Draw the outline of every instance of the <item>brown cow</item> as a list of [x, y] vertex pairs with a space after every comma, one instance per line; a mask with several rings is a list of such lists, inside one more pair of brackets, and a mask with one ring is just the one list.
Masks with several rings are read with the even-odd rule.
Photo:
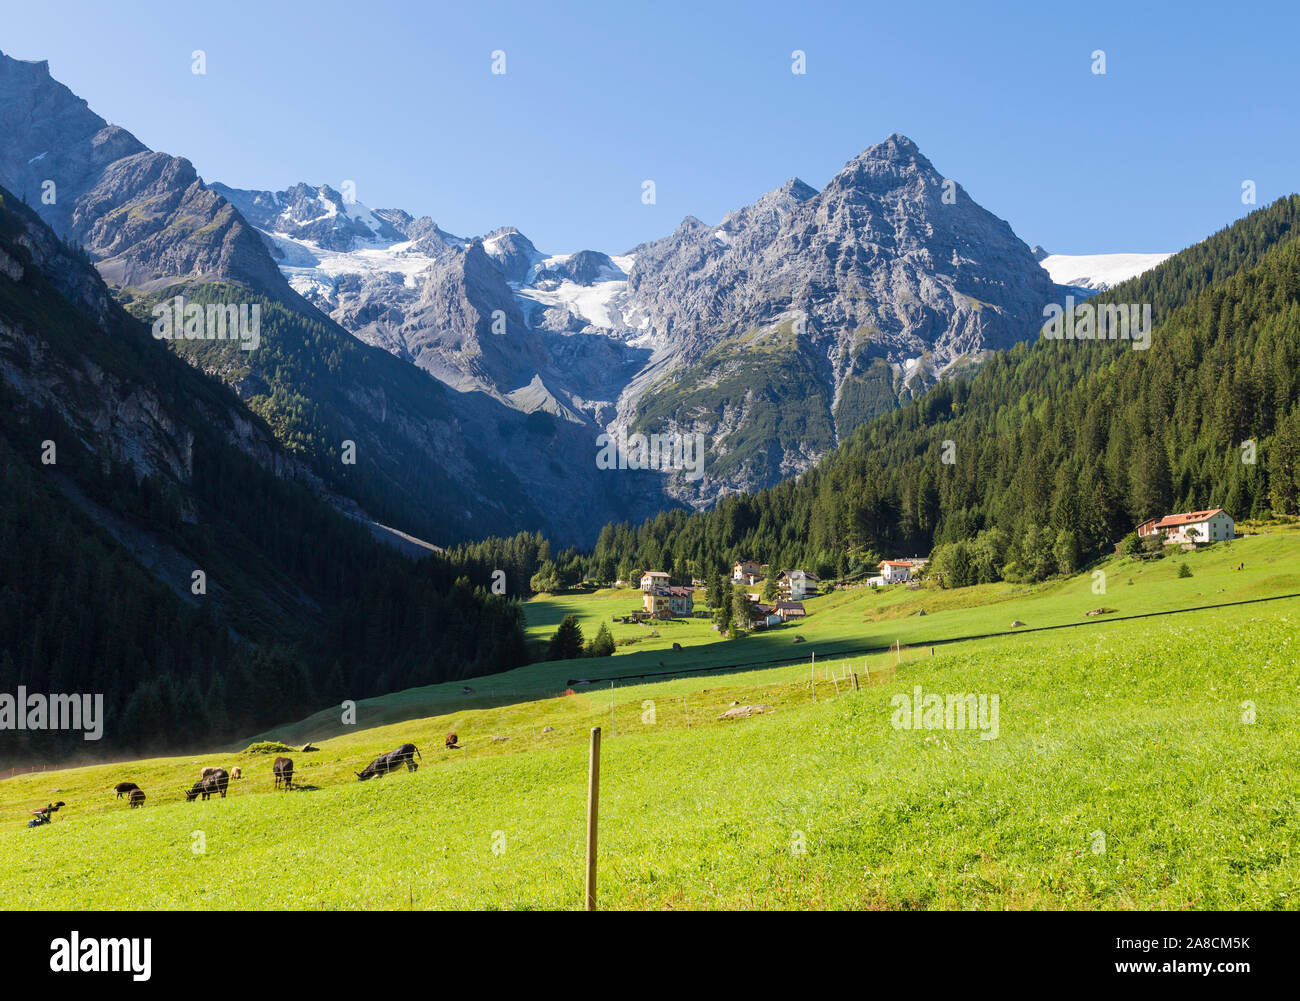
[[143, 806], [146, 798], [145, 793], [137, 787], [131, 791], [129, 796], [130, 808], [137, 808]]
[[137, 784], [127, 781], [119, 783], [114, 787], [118, 798], [139, 788]]
[[457, 734], [453, 732], [447, 734], [445, 738], [445, 745], [446, 749], [456, 749], [458, 742]]
[[230, 775], [222, 769], [218, 769], [216, 773], [199, 780], [185, 796], [186, 801], [190, 802], [200, 796], [206, 801], [212, 793], [219, 793], [221, 797], [225, 798]]
[[286, 757], [277, 757], [273, 763], [273, 770], [275, 778], [275, 788], [281, 788], [282, 781], [285, 791], [291, 788], [293, 769], [293, 760]]
[[235, 766], [231, 769], [230, 776], [231, 780], [236, 780], [242, 778], [242, 774], [240, 766]]

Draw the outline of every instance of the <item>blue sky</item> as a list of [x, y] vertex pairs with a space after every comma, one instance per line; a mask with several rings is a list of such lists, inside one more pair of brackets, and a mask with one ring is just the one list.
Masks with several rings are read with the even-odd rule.
[[[515, 224], [546, 252], [599, 249], [613, 254], [669, 232], [689, 213], [711, 222], [796, 175], [819, 188], [853, 155], [897, 130], [913, 138], [940, 171], [1009, 223], [1023, 240], [1062, 253], [1175, 251], [1244, 215], [1241, 183], [1253, 180], [1259, 205], [1300, 189], [1300, 15], [1295, 0], [1245, 4], [1000, 4], [995, 11], [968, 3], [745, 3], [389, 3], [61, 3], [5, 4], [0, 50], [20, 59], [49, 59], [53, 75], [151, 147], [190, 158], [204, 178], [247, 188], [356, 181], [358, 199], [373, 208], [399, 206], [464, 236]], [[207, 75], [190, 73], [194, 49], [206, 52]], [[645, 179], [655, 180], [657, 204], [641, 203]], [[790, 72], [795, 49], [806, 52], [806, 74]], [[506, 52], [506, 74], [490, 72], [495, 49]], [[1091, 72], [1096, 49], [1106, 52], [1106, 75]]]

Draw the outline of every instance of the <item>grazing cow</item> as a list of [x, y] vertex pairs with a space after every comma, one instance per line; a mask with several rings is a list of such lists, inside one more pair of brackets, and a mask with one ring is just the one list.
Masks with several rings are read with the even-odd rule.
[[458, 743], [458, 736], [454, 733], [448, 733], [445, 738], [445, 745], [446, 749], [454, 749]]
[[275, 778], [275, 788], [281, 788], [282, 783], [285, 790], [291, 789], [293, 770], [293, 760], [286, 757], [277, 757], [273, 763], [273, 770]]
[[208, 800], [211, 794], [216, 793], [225, 798], [230, 775], [222, 769], [218, 769], [216, 773], [201, 779], [186, 794], [186, 801], [190, 802], [201, 795], [204, 801]]
[[145, 793], [137, 787], [131, 791], [129, 796], [130, 808], [137, 808], [143, 806], [146, 798]]
[[231, 780], [237, 780], [242, 778], [242, 774], [240, 766], [235, 766], [231, 769], [230, 776]]
[[389, 754], [393, 757], [392, 766], [393, 770], [403, 762], [407, 765], [409, 773], [415, 771], [419, 768], [414, 759], [416, 756], [423, 757], [413, 743], [405, 743]]
[[115, 787], [117, 798], [121, 798], [125, 794], [138, 789], [138, 785], [132, 782], [125, 781], [117, 784]]
[[417, 770], [418, 766], [414, 760], [415, 756], [423, 757], [414, 744], [407, 743], [394, 750], [380, 756], [373, 761], [361, 772], [355, 773], [360, 781], [364, 781], [373, 777], [385, 775], [399, 767], [404, 763], [411, 772]]

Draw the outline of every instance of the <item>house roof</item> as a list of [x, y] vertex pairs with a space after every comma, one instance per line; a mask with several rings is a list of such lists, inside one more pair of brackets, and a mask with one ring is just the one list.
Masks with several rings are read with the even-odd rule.
[[793, 611], [804, 612], [804, 607], [801, 602], [791, 601], [778, 601], [774, 607], [777, 612], [784, 611]]
[[798, 569], [782, 571], [778, 576], [778, 579], [801, 579], [818, 582], [819, 578], [814, 573]]
[[911, 567], [914, 565], [909, 561], [904, 560], [900, 561], [896, 561], [884, 560], [886, 561], [881, 561], [880, 566], [907, 567]]
[[682, 586], [671, 586], [667, 588], [667, 593], [673, 597], [678, 597], [693, 596], [694, 592], [693, 588]]
[[1160, 528], [1177, 527], [1202, 522], [1219, 513], [1225, 513], [1222, 508], [1190, 512], [1165, 516], [1157, 522], [1155, 527]]
[[657, 571], [645, 571], [642, 576], [667, 578], [671, 575], [667, 572]]

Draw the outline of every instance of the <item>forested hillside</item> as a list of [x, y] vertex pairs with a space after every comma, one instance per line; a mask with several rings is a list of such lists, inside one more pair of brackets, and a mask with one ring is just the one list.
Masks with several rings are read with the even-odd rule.
[[1134, 350], [1130, 342], [1034, 340], [998, 354], [972, 374], [941, 383], [923, 397], [858, 429], [853, 438], [806, 475], [756, 494], [727, 497], [706, 514], [665, 513], [639, 526], [606, 526], [592, 555], [590, 571], [599, 578], [625, 577], [640, 567], [666, 568], [680, 578], [712, 575], [739, 556], [834, 576], [859, 571], [883, 555], [935, 552], [955, 580], [1036, 579], [1073, 569], [1124, 536], [1142, 519], [1169, 511], [1223, 506], [1236, 518], [1298, 512], [1300, 476], [1300, 195], [1267, 206], [1143, 275], [1089, 301], [1095, 304], [1151, 303], [1155, 329], [1149, 350]]
[[[516, 600], [489, 592], [490, 571], [471, 560], [432, 555], [417, 564], [373, 540], [363, 523], [345, 516], [323, 497], [308, 468], [280, 449], [266, 424], [220, 383], [188, 366], [117, 305], [79, 251], [62, 245], [33, 213], [0, 194], [0, 530], [0, 692], [103, 693], [107, 720], [102, 741], [88, 745], [79, 733], [29, 731], [0, 733], [0, 758], [11, 761], [60, 749], [179, 748], [252, 731], [342, 698], [362, 698], [405, 686], [502, 670], [524, 662], [522, 619]], [[203, 589], [196, 594], [192, 572], [203, 572]]]

